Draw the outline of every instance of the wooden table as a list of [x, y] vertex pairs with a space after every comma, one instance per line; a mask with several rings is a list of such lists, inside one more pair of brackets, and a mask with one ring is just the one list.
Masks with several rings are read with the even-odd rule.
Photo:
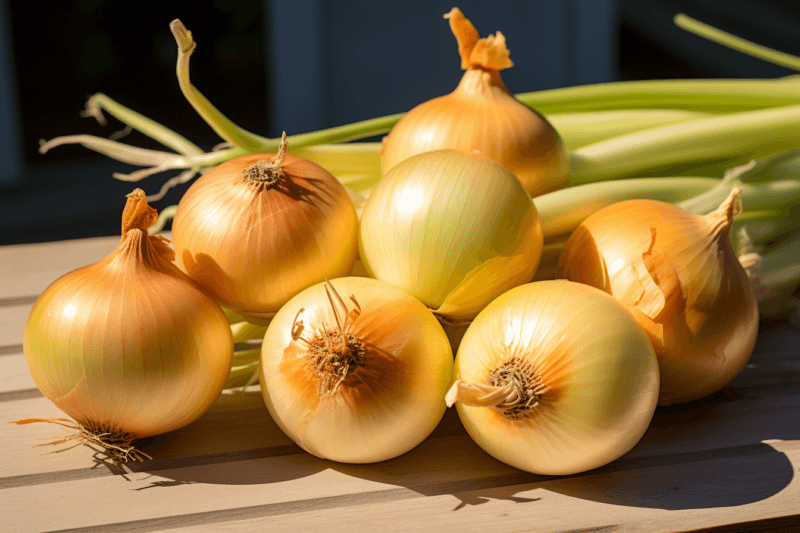
[[80, 447], [64, 453], [41, 455], [47, 449], [31, 447], [38, 439], [60, 434], [57, 427], [46, 424], [19, 426], [4, 423], [27, 417], [58, 417], [61, 411], [39, 393], [28, 372], [21, 346], [26, 317], [38, 294], [62, 273], [98, 260], [114, 248], [118, 237], [0, 247], [0, 422], [0, 488], [3, 531], [263, 531], [338, 531], [449, 530], [494, 533], [509, 531], [800, 531], [800, 332], [783, 323], [763, 324], [752, 360], [730, 386], [704, 400], [658, 410], [647, 434], [631, 452], [604, 468], [568, 477], [545, 477], [524, 473], [492, 459], [471, 441], [451, 408], [431, 437], [405, 456], [379, 464], [352, 466], [320, 460], [300, 450], [271, 420], [256, 386], [243, 391], [225, 391], [209, 413], [190, 426], [173, 433], [140, 441], [140, 447], [155, 459], [124, 467], [94, 461], [89, 449]]

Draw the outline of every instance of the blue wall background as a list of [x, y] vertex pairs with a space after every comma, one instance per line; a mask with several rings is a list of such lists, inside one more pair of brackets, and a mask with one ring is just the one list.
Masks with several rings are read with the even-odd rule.
[[[462, 76], [456, 42], [443, 15], [453, 7], [453, 1], [409, 0], [390, 9], [384, 4], [362, 0], [327, 2], [319, 0], [270, 3], [270, 28], [268, 46], [272, 51], [273, 64], [270, 132], [275, 135], [281, 128], [294, 133], [405, 111], [426, 100], [452, 91]], [[616, 80], [616, 0], [557, 0], [484, 2], [475, 0], [458, 2], [459, 7], [473, 23], [482, 37], [500, 30], [505, 35], [515, 66], [503, 72], [504, 81], [513, 93]]]

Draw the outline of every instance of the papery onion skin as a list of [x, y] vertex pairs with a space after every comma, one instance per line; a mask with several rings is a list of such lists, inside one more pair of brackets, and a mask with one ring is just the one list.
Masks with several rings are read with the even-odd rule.
[[541, 256], [543, 241], [541, 222], [530, 196], [513, 174], [498, 163], [478, 154], [464, 154], [454, 150], [440, 150], [411, 157], [393, 168], [378, 184], [365, 205], [361, 220], [360, 233], [361, 257], [370, 273], [375, 277], [404, 289], [447, 320], [470, 321], [486, 305], [499, 294], [532, 278]]
[[444, 396], [452, 378], [452, 353], [447, 337], [433, 314], [418, 301], [400, 289], [371, 278], [349, 277], [331, 280], [331, 284], [351, 308], [355, 307], [349, 297], [353, 295], [361, 307], [361, 314], [351, 322], [348, 332], [365, 342], [365, 363], [349, 375], [334, 394], [320, 396], [320, 382], [309, 363], [307, 346], [301, 339], [293, 340], [294, 319], [303, 320], [302, 337], [310, 340], [325, 327], [330, 332], [338, 327], [323, 283], [299, 293], [279, 311], [270, 324], [263, 341], [260, 376], [263, 396], [272, 417], [283, 431], [305, 450], [319, 457], [346, 463], [369, 463], [393, 458], [412, 449], [431, 433], [444, 414]]
[[484, 309], [470, 326], [462, 340], [455, 362], [454, 372], [461, 381], [487, 384], [490, 373], [514, 358], [530, 363], [547, 389], [527, 416], [514, 421], [495, 408], [471, 406], [456, 402], [459, 415], [467, 431], [479, 446], [500, 461], [529, 472], [546, 475], [566, 475], [597, 468], [622, 456], [640, 440], [653, 416], [658, 395], [658, 367], [652, 347], [645, 333], [628, 311], [611, 297], [595, 288], [562, 280], [529, 283], [504, 293]]
[[[498, 70], [510, 66], [510, 62], [488, 61], [483, 57], [464, 60], [463, 51], [469, 55], [473, 48], [462, 51], [462, 66], [466, 71], [454, 92], [423, 103], [409, 111], [394, 127], [384, 140], [381, 150], [381, 166], [383, 174], [408, 157], [424, 152], [445, 149], [455, 149], [470, 153], [477, 151], [502, 164], [518, 177], [533, 197], [565, 187], [568, 183], [570, 164], [569, 155], [559, 134], [545, 118], [515, 98], [505, 86]], [[451, 17], [451, 27], [464, 17], [458, 11], [458, 16]], [[498, 31], [498, 36], [479, 40], [484, 44], [489, 39], [496, 41], [503, 36]], [[501, 46], [507, 55], [503, 38], [502, 43], [494, 42], [489, 46]]]
[[273, 159], [276, 154], [251, 154], [228, 161], [214, 168], [198, 179], [181, 198], [173, 224], [173, 238], [179, 265], [195, 280], [225, 305], [254, 319], [268, 318], [293, 296], [307, 287], [325, 279], [347, 275], [357, 256], [357, 215], [348, 194], [338, 181], [323, 168], [307, 160], [286, 154], [281, 165], [284, 175], [274, 186], [267, 187], [243, 177], [242, 173], [254, 163]]
[[[30, 373], [42, 393], [86, 429], [126, 436], [133, 440], [178, 429], [200, 417], [218, 397], [231, 367], [233, 341], [228, 321], [219, 305], [171, 262], [172, 250], [157, 237], [147, 236], [146, 225], [123, 229], [124, 235], [116, 249], [99, 262], [68, 273], [53, 282], [38, 298], [32, 309], [25, 327], [23, 348]], [[142, 203], [145, 194], [137, 189]]]
[[633, 200], [617, 203], [600, 210], [585, 220], [568, 240], [559, 260], [558, 276], [594, 286], [614, 296], [629, 308], [648, 333], [658, 356], [661, 373], [660, 405], [691, 401], [708, 395], [727, 385], [744, 367], [754, 347], [758, 329], [758, 305], [751, 285], [733, 250], [731, 242], [731, 225], [737, 210], [738, 187], [718, 210], [705, 216], [695, 215], [673, 205], [653, 200]]

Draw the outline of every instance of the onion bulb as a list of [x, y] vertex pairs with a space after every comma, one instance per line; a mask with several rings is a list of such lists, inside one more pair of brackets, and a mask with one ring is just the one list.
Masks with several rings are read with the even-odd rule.
[[201, 416], [218, 397], [231, 368], [233, 341], [229, 324], [221, 307], [172, 263], [174, 253], [163, 237], [148, 235], [147, 230], [156, 220], [156, 211], [148, 206], [143, 191], [137, 189], [129, 195], [122, 217], [122, 237], [116, 249], [99, 262], [65, 274], [50, 285], [36, 301], [25, 326], [23, 348], [30, 373], [42, 393], [76, 421], [79, 441], [102, 446], [115, 459], [140, 458], [130, 445], [135, 440], [181, 428]]
[[628, 311], [610, 296], [592, 287], [563, 280], [529, 283], [506, 292], [486, 307], [469, 327], [461, 343], [455, 362], [456, 381], [446, 396], [448, 405], [456, 404], [459, 415], [468, 433], [480, 447], [497, 459], [522, 470], [542, 475], [567, 475], [599, 467], [616, 459], [631, 449], [642, 437], [655, 411], [659, 388], [658, 365], [648, 337]]
[[595, 286], [612, 295], [630, 310], [649, 335], [659, 360], [661, 375], [660, 404], [665, 405], [698, 399], [722, 388], [744, 367], [754, 347], [758, 328], [758, 306], [752, 287], [732, 247], [731, 230], [733, 219], [742, 209], [738, 187], [734, 187], [729, 197], [714, 211], [706, 215], [696, 215], [670, 204], [651, 200], [631, 200], [611, 205], [589, 216], [569, 238], [559, 260], [557, 276]]
[[452, 377], [452, 352], [446, 335], [433, 314], [418, 301], [400, 289], [375, 279], [348, 277], [310, 287], [293, 298], [278, 312], [268, 327], [262, 346], [260, 378], [265, 402], [272, 417], [283, 431], [305, 450], [319, 457], [347, 463], [369, 463], [393, 458], [412, 449], [432, 432], [445, 412], [444, 397]]
[[564, 187], [568, 184], [570, 163], [569, 155], [558, 133], [545, 118], [515, 98], [503, 83], [499, 71], [513, 66], [502, 32], [479, 40], [476, 29], [457, 7], [445, 15], [458, 42], [462, 70], [466, 71], [454, 92], [423, 103], [410, 111], [397, 123], [384, 140], [381, 151], [381, 166], [383, 175], [397, 164], [415, 154], [442, 149], [455, 149], [470, 153], [476, 150], [484, 155], [501, 163], [519, 178], [532, 197]]
[[323, 168], [307, 160], [287, 154], [285, 134], [278, 154], [252, 154], [236, 158], [219, 165], [198, 179], [186, 192], [179, 203], [173, 224], [173, 237], [178, 262], [186, 273], [226, 306], [254, 320], [268, 319], [289, 299], [307, 287], [326, 279], [346, 275], [352, 267], [357, 255], [357, 217], [353, 204], [343, 186]]
[[496, 296], [531, 279], [540, 259], [543, 241], [541, 223], [531, 197], [514, 175], [500, 164], [479, 154], [466, 155], [454, 150], [440, 150], [411, 157], [394, 167], [378, 184], [367, 201], [361, 217], [360, 236], [361, 257], [370, 273], [376, 278], [400, 287], [420, 300], [442, 318], [454, 322], [470, 321]]

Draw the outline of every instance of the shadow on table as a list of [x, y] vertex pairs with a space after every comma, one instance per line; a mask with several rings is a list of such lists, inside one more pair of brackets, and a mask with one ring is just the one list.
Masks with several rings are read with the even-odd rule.
[[789, 352], [800, 342], [800, 332], [791, 329], [783, 323], [763, 323], [756, 346], [748, 365], [729, 386], [714, 394], [693, 402], [658, 408], [647, 432], [634, 449], [617, 461], [592, 472], [546, 483], [548, 490], [579, 498], [612, 504], [673, 510], [733, 506], [764, 500], [778, 493], [792, 481], [795, 467], [786, 455], [763, 440], [800, 440], [800, 426], [797, 422], [797, 408], [800, 395], [800, 380], [796, 368], [796, 356]]
[[[682, 405], [659, 408], [644, 438], [630, 453], [602, 468], [573, 476], [555, 477], [531, 475], [498, 462], [480, 449], [467, 435], [454, 410], [450, 408], [433, 434], [415, 449], [393, 460], [367, 465], [348, 465], [319, 459], [299, 449], [271, 420], [258, 391], [240, 393], [221, 398], [212, 411], [192, 425], [180, 431], [142, 441], [142, 450], [157, 458], [133, 467], [136, 472], [150, 472], [159, 479], [147, 488], [166, 488], [187, 483], [234, 484], [268, 484], [306, 477], [330, 469], [375, 483], [375, 495], [387, 489], [409, 489], [399, 497], [453, 495], [460, 500], [453, 510], [497, 499], [522, 503], [537, 501], [539, 493], [529, 493], [537, 488], [582, 499], [620, 505], [678, 510], [742, 505], [767, 499], [784, 489], [793, 479], [794, 467], [785, 454], [762, 441], [769, 439], [800, 440], [800, 426], [796, 422], [796, 399], [800, 386], [794, 385], [779, 360], [761, 352], [734, 385], [706, 398]], [[763, 342], [774, 342], [767, 333]]]
[[147, 488], [167, 487], [188, 483], [201, 483], [238, 485], [275, 483], [309, 476], [328, 468], [327, 464], [307, 454], [282, 432], [271, 418], [257, 387], [252, 387], [247, 390], [226, 390], [207, 414], [190, 425], [174, 432], [141, 440], [137, 445], [140, 450], [152, 456], [152, 460], [128, 464], [133, 472], [146, 472], [172, 481], [157, 481]]

